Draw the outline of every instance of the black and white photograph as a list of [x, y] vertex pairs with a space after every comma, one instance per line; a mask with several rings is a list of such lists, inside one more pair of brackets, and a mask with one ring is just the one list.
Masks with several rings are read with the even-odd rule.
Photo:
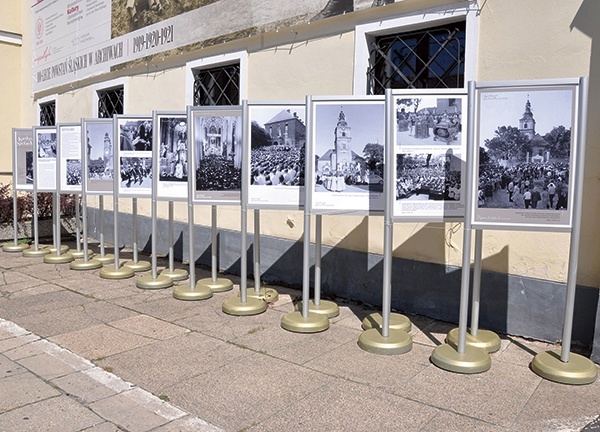
[[33, 155], [33, 151], [26, 151], [25, 154], [25, 183], [28, 184], [32, 185], [33, 183], [34, 178]]
[[152, 185], [152, 160], [150, 157], [146, 158], [130, 157], [120, 157], [120, 191], [124, 188], [131, 189], [151, 189]]
[[159, 128], [160, 146], [159, 153], [159, 182], [187, 182], [188, 176], [187, 126], [187, 117], [160, 117], [158, 126]]
[[333, 102], [314, 102], [314, 179], [313, 208], [318, 208], [336, 210], [383, 211], [384, 155], [384, 101], [359, 101], [349, 100]]
[[60, 189], [61, 193], [81, 193], [82, 189], [82, 166], [81, 155], [82, 151], [81, 138], [81, 124], [59, 124], [59, 165]]
[[97, 120], [85, 120], [83, 124], [84, 142], [86, 150], [86, 180], [85, 185], [87, 193], [112, 193], [114, 187], [113, 178], [114, 168], [113, 121]]
[[73, 186], [77, 186], [82, 184], [82, 167], [81, 160], [72, 160], [66, 159], [66, 181], [67, 185]]
[[569, 216], [551, 216], [553, 212], [568, 213], [571, 177], [571, 158], [573, 154], [573, 135], [575, 94], [572, 87], [540, 87], [526, 89], [488, 90], [479, 92], [479, 138], [478, 161], [476, 169], [478, 183], [476, 205], [476, 218], [483, 221], [492, 219], [514, 223], [554, 223], [561, 219], [566, 220]]
[[15, 190], [33, 190], [34, 163], [33, 156], [33, 132], [30, 127], [25, 129], [13, 129], [13, 181]]
[[38, 159], [55, 159], [57, 156], [57, 133], [42, 133], [44, 132], [38, 134], [37, 138], [38, 142]]
[[119, 146], [120, 151], [138, 151], [147, 152], [152, 151], [152, 120], [145, 120], [131, 119], [124, 121], [119, 121], [119, 127], [120, 141]]
[[241, 109], [233, 109], [223, 110], [192, 110], [194, 153], [194, 199], [199, 201], [210, 200], [229, 202], [239, 202], [242, 179], [242, 120]]
[[449, 97], [418, 95], [412, 97], [400, 96], [395, 98], [396, 120], [396, 144], [404, 148], [414, 148], [446, 146], [462, 146], [463, 130], [462, 119], [464, 107], [462, 97]]
[[300, 208], [303, 203], [304, 197], [300, 190], [304, 188], [305, 178], [305, 155], [306, 137], [305, 104], [295, 105], [250, 105], [249, 112], [250, 131], [249, 136], [250, 146], [248, 190], [248, 200], [250, 206], [271, 207], [286, 206]]

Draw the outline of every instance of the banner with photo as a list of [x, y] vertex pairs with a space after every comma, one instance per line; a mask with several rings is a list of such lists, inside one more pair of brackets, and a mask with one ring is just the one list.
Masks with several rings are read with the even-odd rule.
[[116, 115], [114, 125], [114, 141], [116, 145], [114, 155], [115, 175], [119, 176], [117, 180], [119, 196], [136, 197], [150, 197], [152, 193], [152, 172], [153, 124], [152, 117], [144, 116]]
[[191, 198], [194, 203], [213, 204], [241, 204], [242, 164], [243, 150], [242, 135], [243, 127], [241, 106], [214, 107], [188, 107], [188, 124], [190, 131], [188, 138], [188, 148], [191, 154], [190, 163], [194, 170], [191, 177], [193, 194]]
[[34, 179], [34, 159], [33, 132], [33, 128], [13, 128], [13, 184], [15, 190], [26, 191], [32, 191]]
[[160, 200], [176, 201], [181, 200], [187, 200], [188, 194], [188, 172], [189, 168], [188, 151], [188, 132], [186, 112], [155, 112], [153, 114], [154, 133], [153, 140], [155, 144], [153, 151], [153, 160], [157, 161], [154, 167], [153, 174], [156, 190], [156, 198]]
[[84, 191], [88, 194], [103, 195], [112, 195], [114, 188], [114, 159], [113, 155], [114, 151], [113, 138], [114, 130], [113, 119], [82, 119], [81, 126], [81, 148], [83, 164], [83, 170], [82, 174]]
[[510, 227], [539, 228], [570, 228], [572, 211], [570, 201], [575, 168], [578, 84], [554, 85], [513, 85], [485, 86], [478, 83], [477, 96], [477, 119], [474, 176], [476, 186], [472, 224], [475, 228], [482, 226], [503, 228]]
[[82, 163], [81, 152], [82, 148], [81, 143], [81, 124], [58, 124], [58, 140], [59, 144], [58, 149], [59, 183], [59, 191], [62, 193], [82, 193]]
[[248, 102], [245, 133], [245, 160], [246, 174], [244, 180], [247, 193], [247, 204], [249, 208], [280, 208], [301, 209], [304, 204], [305, 193], [304, 188], [306, 131], [305, 114], [305, 104], [301, 102]]
[[57, 174], [57, 131], [56, 127], [51, 127], [41, 126], [39, 127], [34, 127], [34, 147], [36, 152], [34, 159], [34, 179], [36, 192], [56, 192]]
[[383, 97], [352, 97], [311, 97], [309, 107], [310, 117], [308, 150], [306, 160], [310, 161], [307, 177], [307, 184], [311, 185], [311, 211], [315, 213], [343, 213], [372, 214], [382, 213], [384, 209], [385, 102]]
[[466, 121], [467, 95], [447, 92], [419, 93], [394, 92], [391, 107], [393, 120], [394, 176], [394, 196], [392, 218], [398, 220], [440, 221], [462, 219], [465, 213], [465, 188], [463, 184], [466, 168]]

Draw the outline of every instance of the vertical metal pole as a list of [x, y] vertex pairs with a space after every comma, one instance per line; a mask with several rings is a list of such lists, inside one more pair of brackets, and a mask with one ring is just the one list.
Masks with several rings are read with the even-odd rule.
[[114, 269], [119, 271], [119, 259], [119, 238], [118, 234], [119, 230], [118, 223], [118, 185], [117, 180], [118, 173], [115, 173], [115, 185], [113, 195], [113, 207], [114, 239]]
[[83, 256], [84, 262], [87, 262], [89, 258], [88, 253], [88, 237], [87, 204], [87, 194], [84, 188], [82, 188], [82, 226], [83, 248]]
[[318, 214], [320, 215], [316, 215], [315, 226], [315, 255], [314, 278], [314, 305], [319, 307], [321, 298], [321, 269], [322, 247], [322, 215]]
[[105, 247], [104, 230], [105, 226], [104, 221], [104, 196], [100, 194], [99, 199], [99, 206], [100, 228], [100, 247], [101, 257], [105, 257]]
[[17, 207], [18, 205], [17, 192], [13, 182], [13, 220], [14, 240], [14, 245], [18, 244], [18, 214]]
[[[302, 294], [302, 317], [306, 319], [309, 315], [310, 287], [310, 227], [312, 190], [315, 187], [314, 178], [311, 178], [310, 173], [314, 173], [314, 166], [308, 166], [309, 163], [314, 164], [312, 147], [312, 143], [307, 140], [306, 147], [306, 152], [305, 160], [307, 164], [305, 170], [309, 175], [305, 176], [305, 190], [303, 248], [303, 271]], [[307, 114], [307, 126], [306, 131], [311, 130], [311, 125], [313, 121], [312, 104], [310, 96], [307, 96], [305, 105]], [[309, 133], [308, 136], [312, 142], [312, 137]]]
[[483, 231], [480, 229], [476, 229], [475, 232], [474, 260], [473, 279], [472, 296], [471, 319], [471, 335], [475, 337], [477, 336], [479, 323], [481, 288], [481, 278], [482, 256], [482, 249]]
[[137, 224], [137, 198], [132, 198], [132, 206], [133, 228], [133, 239], [132, 243], [133, 249], [133, 262], [136, 263], [138, 262], [138, 253]]
[[254, 288], [256, 292], [260, 291], [261, 284], [260, 251], [260, 210], [255, 208], [254, 213]]
[[217, 206], [212, 204], [211, 209], [211, 278], [212, 282], [217, 282], [217, 273], [218, 267], [217, 252], [218, 254], [217, 247]]
[[58, 237], [57, 233], [59, 214], [58, 216], [59, 211], [57, 202], [58, 192], [53, 192], [52, 199], [52, 209], [53, 215], [52, 213], [53, 236], [53, 245], [56, 250], [56, 255], [59, 256], [60, 254], [58, 242]]
[[81, 252], [81, 232], [80, 213], [81, 215], [80, 208], [80, 194], [74, 194], [75, 204], [75, 208], [76, 230], [76, 248], [77, 252]]
[[157, 232], [157, 211], [156, 188], [153, 188], [152, 193], [151, 223], [151, 276], [154, 281], [157, 277], [157, 259], [156, 255], [157, 245], [157, 238], [156, 240]]
[[191, 187], [190, 189], [190, 196], [188, 199], [188, 221], [189, 253], [189, 269], [190, 289], [193, 290], [195, 289], [195, 265], [194, 224], [194, 207], [191, 194]]
[[174, 205], [173, 201], [169, 201], [168, 205], [169, 231], [169, 272], [172, 274], [174, 270], [174, 232], [173, 228], [174, 214]]
[[242, 304], [247, 302], [247, 205], [242, 205], [241, 210], [241, 267], [240, 290], [240, 297]]
[[54, 210], [55, 214], [54, 218], [55, 230], [55, 240], [56, 256], [61, 256], [61, 234], [60, 215], [61, 211], [60, 200], [60, 195], [57, 191], [54, 195]]
[[39, 250], [39, 245], [38, 224], [38, 208], [37, 191], [37, 187], [34, 191], [33, 196], [33, 205], [34, 239], [34, 250]]
[[[385, 178], [384, 185], [384, 197], [385, 201], [384, 212], [383, 267], [382, 308], [382, 322], [381, 335], [384, 337], [389, 337], [391, 305], [392, 245], [393, 226], [392, 215], [393, 203], [392, 184], [396, 183], [393, 177], [394, 157], [394, 139], [393, 141], [395, 123], [390, 118], [390, 112], [385, 117], [385, 128], [387, 148], [386, 157], [384, 161]], [[385, 95], [386, 99], [386, 107], [392, 106], [393, 103], [391, 90], [387, 90]]]
[[569, 204], [572, 209], [572, 223], [568, 269], [564, 320], [562, 337], [561, 356], [561, 361], [565, 363], [569, 361], [570, 350], [572, 334], [573, 320], [578, 262], [579, 250], [579, 244], [581, 229], [581, 208], [583, 193], [587, 116], [589, 78], [581, 77], [579, 85], [578, 122], [576, 159], [577, 161], [574, 179], [573, 195]]
[[[472, 236], [471, 229], [471, 219], [473, 199], [475, 193], [474, 188], [475, 183], [473, 163], [467, 163], [465, 205], [465, 215], [463, 244], [460, 299], [458, 341], [457, 352], [464, 355], [466, 347], [467, 321], [468, 319], [468, 301], [470, 277], [470, 264]], [[472, 143], [474, 143], [475, 96], [475, 81], [469, 81], [468, 97], [468, 112], [467, 161], [472, 161], [474, 156], [474, 149]]]

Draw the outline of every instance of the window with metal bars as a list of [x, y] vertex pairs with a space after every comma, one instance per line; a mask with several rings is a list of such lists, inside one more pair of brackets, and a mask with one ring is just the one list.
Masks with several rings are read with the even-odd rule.
[[123, 87], [117, 87], [117, 88], [102, 90], [97, 92], [98, 96], [98, 118], [112, 118], [114, 114], [124, 114], [124, 91]]
[[51, 101], [51, 102], [40, 104], [39, 109], [40, 107], [39, 114], [40, 115], [39, 122], [40, 126], [56, 126], [56, 105], [55, 101]]
[[240, 94], [240, 63], [206, 69], [196, 69], [192, 71], [194, 78], [193, 101], [194, 106], [238, 105]]
[[424, 88], [464, 88], [465, 38], [465, 21], [455, 23], [414, 31], [376, 37], [370, 45], [370, 65], [367, 72], [369, 94], [383, 95], [386, 88], [397, 89]]

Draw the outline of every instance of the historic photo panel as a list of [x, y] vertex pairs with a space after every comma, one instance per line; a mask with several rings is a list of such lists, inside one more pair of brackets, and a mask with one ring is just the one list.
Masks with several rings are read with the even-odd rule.
[[384, 154], [385, 104], [383, 100], [338, 100], [334, 101], [313, 101], [314, 117], [313, 144], [314, 164], [314, 192], [312, 196], [312, 209], [327, 212], [382, 212], [384, 208], [383, 182], [384, 178]]
[[523, 89], [499, 89], [481, 90], [478, 95], [478, 159], [476, 168], [477, 194], [475, 201], [474, 221], [493, 224], [542, 225], [568, 225], [570, 220], [569, 204], [572, 161], [574, 150], [572, 128], [575, 123], [575, 87], [546, 87], [540, 86]]
[[393, 217], [397, 219], [407, 218], [429, 220], [440, 220], [460, 218], [464, 217], [464, 188], [462, 183], [466, 166], [464, 160], [466, 145], [466, 136], [463, 112], [466, 107], [466, 95], [398, 95], [393, 98], [393, 109], [395, 114], [394, 147], [395, 161], [394, 172], [395, 184]]
[[58, 129], [60, 146], [59, 150], [60, 160], [59, 166], [60, 172], [60, 191], [65, 192], [80, 193], [82, 189], [81, 138], [81, 126], [79, 125], [59, 125]]
[[288, 207], [299, 208], [303, 206], [304, 200], [305, 149], [306, 139], [305, 108], [304, 104], [286, 106], [282, 105], [249, 105], [249, 114], [250, 130], [249, 139], [250, 143], [248, 205], [252, 207], [268, 208], [273, 207]]
[[33, 130], [29, 128], [27, 129], [13, 129], [13, 139], [14, 165], [14, 184], [16, 190], [33, 190], [33, 184], [34, 171], [33, 164]]
[[188, 143], [187, 145], [188, 136], [187, 117], [183, 114], [180, 116], [158, 114], [156, 117], [156, 124], [158, 128], [158, 139], [159, 143], [158, 154], [158, 167], [157, 198], [162, 199], [186, 199], [188, 190]]
[[203, 109], [191, 110], [193, 129], [193, 160], [195, 171], [193, 179], [193, 200], [197, 202], [214, 203], [239, 203], [241, 198], [242, 138], [242, 117], [241, 108], [222, 110], [207, 110]]
[[36, 128], [36, 132], [35, 136], [37, 147], [36, 169], [35, 176], [37, 191], [44, 192], [55, 192], [57, 175], [56, 171], [57, 165], [57, 132], [55, 128], [51, 129], [43, 128]]
[[118, 164], [119, 174], [119, 194], [137, 197], [150, 196], [152, 191], [152, 120], [148, 118], [139, 118], [117, 117], [117, 124], [119, 136]]
[[112, 194], [114, 189], [113, 174], [114, 170], [113, 165], [113, 121], [99, 120], [85, 120], [82, 122], [85, 147], [86, 151], [85, 160], [85, 187], [87, 193], [98, 194]]

